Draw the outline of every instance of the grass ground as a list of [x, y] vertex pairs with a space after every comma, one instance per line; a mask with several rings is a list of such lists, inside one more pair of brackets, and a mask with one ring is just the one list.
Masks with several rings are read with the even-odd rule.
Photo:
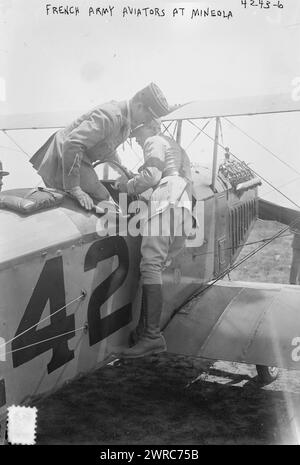
[[[230, 275], [232, 280], [239, 280], [263, 282], [289, 283], [289, 272], [292, 256], [291, 242], [293, 237], [287, 230], [280, 237], [269, 244], [235, 270]], [[248, 239], [247, 243], [251, 243], [272, 237], [286, 226], [276, 222], [258, 220]], [[262, 244], [261, 242], [244, 247], [238, 259], [239, 260]]]
[[[107, 366], [69, 384], [50, 396], [35, 403], [38, 408], [37, 444], [173, 444], [298, 444], [297, 427], [300, 422], [300, 373], [283, 371], [279, 379], [263, 389], [255, 381], [255, 367], [233, 363], [217, 362], [203, 372], [203, 362], [187, 357], [164, 354], [158, 357], [148, 357]], [[266, 247], [260, 253], [231, 273], [231, 279], [258, 281], [288, 282], [291, 259], [291, 235], [286, 235]], [[271, 236], [283, 226], [278, 224], [258, 222], [247, 242], [254, 242]], [[257, 245], [246, 246], [240, 258], [252, 248]]]

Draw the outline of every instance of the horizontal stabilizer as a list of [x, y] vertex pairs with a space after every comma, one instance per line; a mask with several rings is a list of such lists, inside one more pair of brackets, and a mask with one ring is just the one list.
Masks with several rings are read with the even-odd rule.
[[169, 352], [195, 356], [215, 360], [231, 361], [300, 370], [300, 286], [261, 283], [227, 282], [223, 281], [214, 285], [188, 305], [182, 308], [173, 318], [164, 332], [167, 342]]
[[297, 220], [299, 221], [296, 225], [300, 230], [300, 212], [295, 209], [287, 208], [265, 200], [260, 198], [259, 199], [259, 208], [258, 217], [263, 220], [276, 221], [288, 225]]

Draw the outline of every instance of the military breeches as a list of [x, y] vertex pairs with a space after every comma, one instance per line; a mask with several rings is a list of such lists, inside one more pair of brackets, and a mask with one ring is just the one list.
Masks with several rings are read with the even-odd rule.
[[[83, 191], [89, 194], [92, 198], [98, 202], [100, 201], [109, 199], [110, 195], [104, 185], [100, 182], [94, 169], [91, 164], [82, 161], [79, 169], [80, 175], [80, 186]], [[55, 188], [60, 190], [64, 190], [62, 183], [62, 175], [59, 179], [54, 179], [50, 181], [43, 179], [46, 187], [50, 187]]]
[[186, 237], [189, 235], [191, 222], [187, 221], [190, 217], [190, 212], [180, 207], [166, 209], [163, 213], [157, 214], [151, 217], [145, 225], [141, 247], [141, 253], [142, 257], [140, 267], [143, 284], [162, 284], [162, 272], [167, 261], [178, 255], [185, 245]]
[[82, 162], [80, 169], [80, 185], [81, 189], [90, 195], [94, 199], [98, 201], [104, 200], [108, 200], [110, 196], [109, 192], [107, 190], [104, 185], [100, 182], [94, 169], [91, 165], [86, 163]]

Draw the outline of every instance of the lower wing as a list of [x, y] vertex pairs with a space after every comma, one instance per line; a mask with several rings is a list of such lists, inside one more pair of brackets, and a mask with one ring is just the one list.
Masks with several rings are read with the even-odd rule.
[[206, 359], [232, 361], [300, 370], [300, 286], [261, 283], [225, 282], [217, 283], [200, 296], [184, 307], [174, 316], [164, 332], [167, 342], [169, 352], [202, 357]]

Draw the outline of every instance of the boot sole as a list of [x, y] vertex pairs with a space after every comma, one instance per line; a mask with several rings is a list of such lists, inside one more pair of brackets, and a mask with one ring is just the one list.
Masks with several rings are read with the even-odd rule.
[[117, 356], [120, 358], [129, 358], [133, 359], [140, 358], [150, 355], [153, 355], [165, 352], [167, 351], [167, 348], [162, 348], [164, 349], [157, 349], [146, 352], [145, 352], [142, 354], [137, 355], [123, 354], [122, 353]]

